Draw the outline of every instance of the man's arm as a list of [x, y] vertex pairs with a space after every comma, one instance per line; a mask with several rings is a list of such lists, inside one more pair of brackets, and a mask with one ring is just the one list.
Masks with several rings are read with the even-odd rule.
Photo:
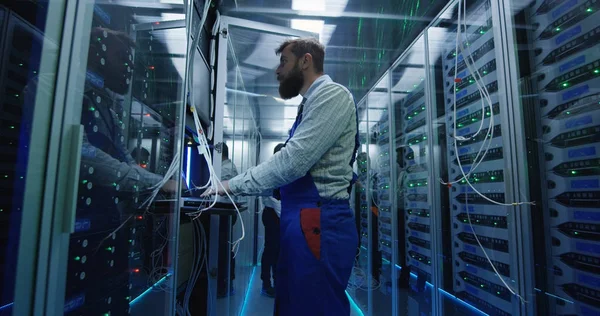
[[229, 185], [230, 191], [236, 195], [256, 195], [289, 183], [305, 175], [331, 147], [339, 138], [348, 124], [355, 124], [353, 114], [356, 110], [352, 97], [347, 90], [336, 84], [329, 84], [322, 88], [315, 99], [303, 115], [303, 119], [293, 136], [284, 148], [273, 156], [267, 161], [230, 180]]
[[86, 134], [84, 134], [82, 148], [82, 163], [94, 168], [93, 178], [97, 185], [119, 185], [119, 191], [126, 192], [135, 192], [136, 185], [139, 191], [146, 190], [158, 183], [164, 178], [160, 175], [154, 174], [138, 166], [119, 161], [101, 150], [93, 146], [88, 140]]

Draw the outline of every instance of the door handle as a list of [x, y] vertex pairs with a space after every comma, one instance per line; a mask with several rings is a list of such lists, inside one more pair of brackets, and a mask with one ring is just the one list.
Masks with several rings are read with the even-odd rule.
[[64, 216], [64, 227], [63, 232], [70, 234], [74, 233], [77, 204], [78, 191], [79, 185], [80, 167], [84, 126], [79, 124], [77, 125], [72, 125], [70, 134], [71, 136], [70, 142], [71, 141], [69, 161], [70, 166], [66, 194], [66, 202]]

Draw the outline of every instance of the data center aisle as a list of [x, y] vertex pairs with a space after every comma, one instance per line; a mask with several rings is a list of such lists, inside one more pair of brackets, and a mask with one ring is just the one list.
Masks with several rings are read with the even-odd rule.
[[[261, 290], [262, 282], [260, 278], [260, 265], [255, 268], [254, 277], [251, 278], [251, 285], [250, 290], [246, 296], [246, 300], [245, 305], [240, 316], [269, 316], [273, 314], [274, 299], [263, 295], [261, 295]], [[351, 316], [365, 316], [361, 312], [357, 310], [355, 305], [351, 302]]]

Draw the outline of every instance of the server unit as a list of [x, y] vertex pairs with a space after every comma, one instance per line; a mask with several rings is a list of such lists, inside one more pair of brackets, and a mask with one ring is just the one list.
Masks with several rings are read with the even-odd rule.
[[429, 139], [428, 139], [425, 97], [425, 85], [421, 81], [410, 94], [396, 105], [400, 115], [396, 120], [402, 122], [400, 126], [402, 133], [397, 142], [406, 165], [405, 174], [402, 181], [398, 183], [399, 189], [404, 191], [404, 214], [398, 214], [405, 217], [406, 255], [406, 263], [411, 270], [427, 280], [431, 280], [432, 274], [431, 225], [431, 203], [428, 189], [429, 185], [428, 149]]
[[[450, 186], [450, 205], [452, 214], [453, 280], [455, 295], [491, 315], [510, 315], [512, 308], [512, 302], [515, 298], [499, 279], [478, 243], [477, 238], [489, 256], [493, 264], [507, 283], [513, 284], [509, 279], [511, 275], [508, 221], [506, 207], [491, 203], [487, 198], [501, 203], [505, 203], [504, 162], [502, 130], [500, 125], [504, 117], [501, 112], [498, 96], [497, 54], [495, 44], [495, 35], [492, 29], [492, 14], [489, 1], [482, 1], [470, 7], [466, 16], [467, 26], [461, 39], [466, 50], [465, 54], [461, 54], [455, 50], [455, 32], [449, 35], [450, 40], [442, 53], [447, 127], [448, 169]], [[480, 84], [489, 90], [492, 105], [491, 110], [479, 91], [474, 75], [467, 69], [466, 60], [480, 73]], [[483, 194], [485, 198], [476, 193], [467, 183], [460, 169], [459, 161], [465, 174], [477, 166], [468, 178], [473, 187]], [[480, 149], [485, 139], [492, 140], [485, 154]], [[454, 130], [454, 107], [456, 107], [456, 136]], [[493, 127], [487, 128], [491, 119], [495, 119]], [[463, 136], [462, 140], [458, 140], [455, 149], [455, 137]], [[485, 102], [486, 108], [482, 113], [482, 102]]]
[[556, 313], [560, 315], [595, 315], [600, 314], [600, 186], [600, 14], [600, 1], [571, 0], [567, 1], [536, 1], [530, 12], [531, 23], [535, 28], [531, 37], [531, 46], [535, 49], [532, 68], [539, 96], [537, 103], [542, 135], [538, 135], [543, 144], [544, 162], [541, 172], [545, 175], [546, 181], [544, 188], [548, 201], [544, 209], [549, 215], [550, 228], [547, 238], [551, 239], [550, 255], [553, 269], [549, 282], [556, 297], [551, 300], [556, 307]]
[[379, 243], [378, 248], [382, 255], [383, 259], [390, 261], [392, 260], [392, 249], [393, 245], [392, 228], [392, 203], [393, 195], [391, 189], [391, 179], [390, 150], [390, 128], [387, 113], [376, 126], [377, 132], [377, 151], [378, 155], [377, 159], [378, 173], [376, 188], [378, 215], [378, 235]]

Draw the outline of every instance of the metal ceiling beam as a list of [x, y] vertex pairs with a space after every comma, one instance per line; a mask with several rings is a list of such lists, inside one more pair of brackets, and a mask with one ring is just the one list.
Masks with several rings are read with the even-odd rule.
[[236, 7], [226, 12], [258, 14], [276, 15], [294, 18], [319, 19], [328, 18], [349, 18], [356, 19], [360, 18], [365, 19], [373, 19], [386, 20], [403, 21], [407, 20], [418, 21], [422, 21], [427, 23], [431, 22], [431, 18], [406, 15], [383, 14], [379, 13], [357, 12], [347, 12], [335, 13], [324, 11], [299, 11], [290, 9], [278, 8], [252, 7]]
[[184, 8], [183, 4], [169, 3], [165, 3], [146, 1], [119, 1], [119, 2], [108, 0], [96, 0], [95, 3], [97, 5], [108, 5], [126, 7], [135, 8], [137, 14], [142, 14], [143, 12], [162, 13], [170, 12], [177, 13], [184, 13]]

